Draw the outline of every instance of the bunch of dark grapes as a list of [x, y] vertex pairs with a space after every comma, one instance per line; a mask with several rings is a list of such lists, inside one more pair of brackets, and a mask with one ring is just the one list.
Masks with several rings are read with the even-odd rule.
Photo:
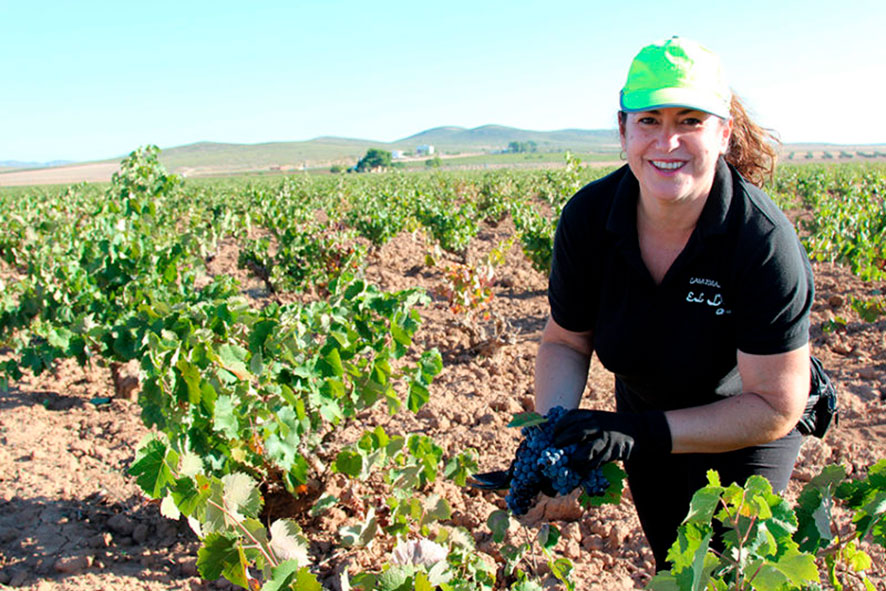
[[557, 421], [567, 412], [564, 408], [558, 406], [551, 409], [545, 416], [546, 421], [538, 425], [523, 427], [522, 434], [524, 438], [517, 450], [513, 468], [513, 475], [506, 501], [509, 508], [515, 515], [524, 515], [531, 507], [538, 493], [543, 491], [552, 494], [567, 495], [580, 485], [589, 496], [599, 495], [610, 485], [600, 469], [591, 470], [590, 474], [582, 475], [569, 467], [569, 458], [576, 448], [574, 445], [561, 449], [552, 446], [553, 431]]

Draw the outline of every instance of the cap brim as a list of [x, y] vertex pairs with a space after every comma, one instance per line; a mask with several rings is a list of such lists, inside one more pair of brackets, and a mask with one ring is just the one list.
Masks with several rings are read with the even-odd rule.
[[703, 92], [690, 88], [665, 88], [652, 90], [637, 90], [626, 93], [622, 92], [620, 98], [620, 105], [622, 110], [628, 112], [637, 112], [669, 107], [683, 107], [703, 111], [725, 119], [730, 117], [728, 96], [725, 100], [714, 97], [708, 92]]

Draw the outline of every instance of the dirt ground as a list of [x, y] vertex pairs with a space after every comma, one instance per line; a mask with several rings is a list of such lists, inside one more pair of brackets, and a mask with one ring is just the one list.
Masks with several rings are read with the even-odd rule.
[[[226, 581], [202, 582], [196, 571], [197, 540], [186, 523], [166, 520], [125, 473], [146, 430], [142, 425], [136, 401], [115, 398], [109, 370], [101, 367], [82, 368], [66, 361], [53, 374], [25, 378], [0, 395], [0, 585], [43, 591], [121, 589], [227, 589]], [[537, 341], [547, 314], [546, 281], [514, 247], [497, 270], [492, 322], [485, 325], [485, 333], [469, 331], [439, 300], [422, 311], [424, 323], [417, 337], [420, 347], [439, 347], [446, 367], [433, 385], [431, 402], [416, 415], [401, 414], [391, 419], [384, 412], [366, 414], [360, 428], [382, 422], [389, 433], [420, 431], [431, 436], [449, 454], [470, 447], [480, 450], [480, 469], [506, 467], [518, 442], [518, 431], [505, 427], [514, 413], [532, 408], [532, 372]], [[816, 294], [811, 333], [814, 353], [822, 359], [838, 386], [842, 408], [840, 423], [824, 440], [807, 439], [787, 494], [790, 499], [826, 463], [843, 463], [856, 474], [886, 455], [886, 319], [864, 324], [850, 307], [850, 298], [886, 292], [886, 284], [863, 283], [843, 269], [829, 264], [815, 264]], [[621, 505], [582, 512], [573, 501], [547, 506], [547, 515], [564, 533], [556, 549], [575, 563], [574, 579], [580, 589], [632, 589], [644, 587], [652, 573], [652, 562], [627, 493]], [[370, 257], [367, 276], [385, 290], [420, 285], [431, 291], [440, 284], [441, 269], [423, 266], [427, 246], [421, 237], [404, 233]], [[491, 511], [505, 506], [503, 496], [438, 482], [435, 487], [453, 505], [453, 522], [472, 531], [480, 549], [495, 554], [485, 520]], [[335, 571], [375, 568], [388, 561], [390, 547], [380, 543], [370, 552], [350, 554], [333, 561], [329, 543], [317, 543], [312, 550], [327, 563], [319, 570], [327, 587], [336, 588]], [[258, 306], [266, 296], [259, 282], [236, 268], [236, 246], [225, 242], [209, 267], [210, 272], [236, 275]], [[612, 408], [612, 376], [594, 360], [583, 405], [590, 407]], [[472, 260], [503, 240], [513, 229], [507, 221], [496, 227], [486, 227], [470, 248]], [[310, 534], [327, 540], [346, 516], [335, 510], [304, 524]], [[867, 545], [875, 560], [873, 579], [880, 589], [886, 589], [886, 560], [882, 549]], [[838, 316], [848, 321], [839, 331], [824, 333], [822, 324]], [[332, 478], [325, 484], [337, 493], [353, 484]]]
[[80, 164], [33, 170], [16, 170], [0, 174], [0, 186], [23, 186], [43, 184], [67, 184], [83, 182], [109, 182], [113, 174], [119, 171], [119, 163], [92, 163], [88, 164]]

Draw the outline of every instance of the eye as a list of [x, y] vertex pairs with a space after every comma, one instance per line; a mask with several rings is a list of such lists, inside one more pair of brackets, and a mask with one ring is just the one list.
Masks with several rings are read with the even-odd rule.
[[683, 124], [688, 126], [695, 127], [702, 126], [703, 122], [700, 118], [696, 117], [688, 117], [683, 120]]
[[642, 116], [637, 119], [637, 122], [641, 125], [652, 125], [656, 123], [656, 119], [654, 117], [650, 116]]

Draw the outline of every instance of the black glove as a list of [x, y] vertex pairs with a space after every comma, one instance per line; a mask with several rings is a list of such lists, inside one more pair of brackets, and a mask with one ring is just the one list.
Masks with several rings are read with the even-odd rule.
[[468, 483], [471, 487], [486, 490], [508, 490], [513, 477], [513, 461], [508, 469], [476, 474], [471, 476]]
[[578, 446], [569, 463], [581, 474], [585, 474], [605, 463], [616, 460], [627, 460], [631, 458], [648, 458], [671, 453], [671, 433], [663, 411], [650, 411], [643, 413], [619, 413], [581, 409], [574, 409], [566, 413], [557, 423], [554, 429], [553, 445], [561, 449], [573, 444]]

